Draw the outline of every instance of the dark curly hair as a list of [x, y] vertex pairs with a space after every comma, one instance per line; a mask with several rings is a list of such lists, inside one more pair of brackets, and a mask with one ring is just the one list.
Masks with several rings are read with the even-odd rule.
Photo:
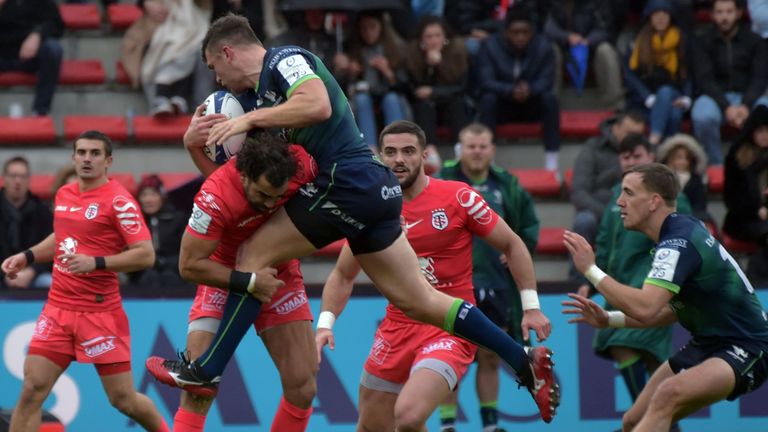
[[285, 141], [266, 132], [260, 132], [247, 138], [237, 156], [236, 169], [255, 183], [263, 174], [272, 186], [279, 187], [286, 183], [297, 172], [297, 163], [291, 154]]

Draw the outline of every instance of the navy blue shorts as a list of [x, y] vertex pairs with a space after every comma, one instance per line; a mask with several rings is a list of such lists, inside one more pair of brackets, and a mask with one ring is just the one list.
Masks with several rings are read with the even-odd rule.
[[768, 373], [768, 359], [761, 349], [748, 341], [738, 341], [722, 338], [717, 341], [704, 343], [692, 340], [671, 357], [668, 360], [671, 370], [676, 374], [683, 370], [691, 368], [710, 358], [720, 358], [727, 362], [733, 370], [736, 378], [734, 390], [728, 395], [727, 400], [732, 401], [742, 395], [755, 390], [765, 381]]
[[373, 160], [357, 160], [337, 163], [319, 173], [314, 181], [301, 187], [296, 195], [285, 204], [286, 212], [298, 230], [318, 249], [342, 238], [346, 238], [354, 254], [377, 252], [390, 246], [401, 234], [400, 218], [402, 207], [402, 191], [397, 179], [389, 168]]

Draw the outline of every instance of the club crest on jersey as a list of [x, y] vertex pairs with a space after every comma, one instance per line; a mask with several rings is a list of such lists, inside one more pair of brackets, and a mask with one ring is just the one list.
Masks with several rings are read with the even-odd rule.
[[438, 230], [445, 230], [449, 224], [449, 220], [447, 215], [444, 209], [441, 208], [432, 210], [432, 216], [431, 223], [434, 228]]
[[84, 215], [86, 219], [91, 220], [98, 216], [98, 210], [99, 206], [98, 203], [91, 203], [87, 208], [84, 214]]

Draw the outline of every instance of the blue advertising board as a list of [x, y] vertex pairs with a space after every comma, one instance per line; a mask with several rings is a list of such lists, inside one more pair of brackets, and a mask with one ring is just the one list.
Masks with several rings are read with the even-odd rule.
[[[539, 420], [533, 401], [524, 389], [519, 389], [508, 371], [502, 372], [499, 406], [501, 427], [521, 432], [546, 431], [612, 431], [620, 428], [621, 413], [630, 406], [630, 399], [613, 364], [594, 355], [591, 348], [592, 330], [585, 326], [570, 325], [560, 312], [563, 295], [542, 295], [542, 306], [553, 323], [553, 334], [547, 343], [555, 352], [556, 369], [562, 389], [562, 401], [557, 418], [549, 426]], [[369, 351], [376, 325], [383, 315], [385, 300], [378, 298], [353, 298], [335, 328], [337, 346], [334, 352], [325, 351], [318, 378], [318, 391], [308, 431], [337, 432], [354, 431], [357, 414], [356, 404], [360, 371]], [[263, 345], [254, 334], [248, 334], [226, 371], [218, 398], [207, 420], [206, 431], [267, 431], [281, 395], [279, 378]], [[154, 354], [172, 357], [178, 349], [183, 348], [186, 335], [186, 320], [190, 300], [133, 300], [123, 302], [131, 323], [133, 373], [136, 387], [153, 399], [169, 423], [178, 405], [179, 391], [157, 384], [143, 368], [145, 357]], [[84, 432], [110, 430], [114, 432], [141, 430], [110, 406], [94, 369], [89, 365], [73, 364], [59, 380], [44, 407], [65, 422], [68, 431]], [[20, 392], [24, 355], [43, 301], [0, 300], [0, 339], [3, 356], [0, 372], [0, 407], [11, 408]], [[730, 430], [744, 432], [768, 431], [768, 385], [756, 392], [735, 402], [722, 402], [683, 421], [682, 429], [701, 432]], [[466, 376], [459, 394], [459, 431], [480, 431], [479, 407], [474, 392], [474, 366]], [[678, 346], [686, 340], [686, 333], [678, 328], [675, 342]], [[439, 430], [437, 416], [433, 415], [428, 424], [430, 430]], [[314, 313], [318, 314], [319, 300], [313, 298], [311, 305]], [[761, 300], [768, 305], [768, 295], [760, 291]]]

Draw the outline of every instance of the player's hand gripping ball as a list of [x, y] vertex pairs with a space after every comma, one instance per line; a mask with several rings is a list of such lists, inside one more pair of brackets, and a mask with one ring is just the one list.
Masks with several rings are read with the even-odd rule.
[[[217, 113], [225, 114], [229, 120], [244, 114], [244, 110], [241, 104], [231, 93], [224, 91], [216, 91], [207, 97], [205, 101], [206, 106], [205, 115]], [[205, 154], [214, 162], [220, 165], [224, 163], [239, 152], [246, 138], [246, 133], [242, 133], [231, 137], [220, 144], [205, 145], [204, 150]]]

